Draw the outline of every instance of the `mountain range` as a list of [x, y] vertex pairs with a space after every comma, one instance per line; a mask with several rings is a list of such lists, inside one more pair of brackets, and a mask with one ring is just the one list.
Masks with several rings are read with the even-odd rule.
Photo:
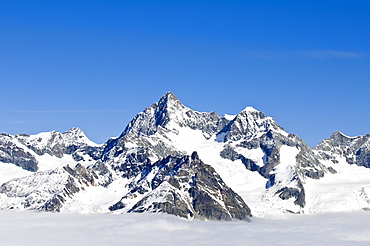
[[100, 145], [94, 143], [87, 138], [81, 129], [73, 128], [63, 133], [53, 131], [31, 135], [24, 134], [12, 135], [4, 133], [0, 136], [0, 209], [29, 209], [43, 211], [89, 213], [93, 212], [114, 213], [166, 213], [189, 219], [214, 220], [240, 220], [249, 221], [250, 216], [265, 216], [269, 214], [294, 213], [300, 214], [358, 210], [370, 210], [370, 135], [349, 137], [338, 131], [311, 148], [296, 135], [288, 133], [271, 118], [249, 106], [236, 115], [219, 116], [214, 112], [197, 112], [183, 105], [172, 92], [167, 92], [158, 101], [135, 116], [119, 137], [110, 139]]

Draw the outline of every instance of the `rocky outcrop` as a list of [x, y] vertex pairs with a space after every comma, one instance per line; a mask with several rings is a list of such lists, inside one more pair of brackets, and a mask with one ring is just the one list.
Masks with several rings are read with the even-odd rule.
[[138, 136], [149, 136], [154, 134], [161, 128], [166, 129], [169, 123], [173, 122], [182, 127], [188, 127], [195, 130], [201, 130], [206, 138], [208, 138], [222, 125], [226, 124], [226, 119], [219, 121], [219, 118], [215, 112], [207, 113], [201, 113], [190, 109], [184, 106], [171, 92], [167, 92], [164, 96], [162, 96], [158, 103], [155, 103], [136, 116], [128, 125], [120, 137], [127, 136], [129, 139], [131, 134], [135, 138]]
[[3, 209], [13, 209], [15, 208], [41, 210], [39, 211], [59, 212], [63, 205], [66, 201], [72, 199], [74, 195], [87, 187], [95, 184], [95, 174], [87, 170], [82, 165], [77, 165], [74, 169], [68, 166], [42, 172], [37, 172], [32, 175], [18, 179], [14, 179], [1, 185], [0, 188], [0, 200], [7, 200], [7, 204], [1, 208]]
[[285, 187], [277, 191], [276, 194], [277, 195], [283, 200], [287, 200], [291, 198], [294, 198], [294, 204], [297, 205], [302, 208], [306, 205], [305, 195], [305, 191], [302, 182], [296, 177], [295, 176], [294, 180], [297, 184], [296, 187]]
[[13, 136], [6, 134], [0, 134], [0, 162], [9, 163], [15, 164], [15, 165], [20, 167], [26, 170], [34, 172], [38, 170], [38, 162], [34, 156], [29, 152], [28, 153], [27, 148], [22, 148], [21, 146], [17, 145], [15, 141]]
[[330, 137], [323, 140], [316, 146], [312, 149], [323, 159], [326, 160], [330, 160], [334, 163], [337, 163], [339, 158], [344, 158], [348, 164], [354, 164], [365, 167], [370, 168], [370, 135], [368, 134], [361, 136], [353, 137], [349, 137], [338, 131], [335, 131]]
[[[225, 137], [224, 141], [227, 143], [224, 148], [220, 153], [220, 157], [234, 161], [240, 160], [248, 170], [257, 172], [262, 176], [267, 179], [266, 187], [267, 191], [271, 190], [278, 197], [284, 201], [294, 197], [294, 204], [302, 208], [306, 205], [305, 197], [304, 180], [307, 178], [318, 179], [323, 177], [328, 172], [335, 172], [335, 171], [321, 164], [318, 157], [303, 141], [293, 134], [287, 134], [270, 118], [265, 116], [261, 113], [250, 108], [240, 114], [226, 127], [223, 130]], [[291, 164], [292, 174], [286, 176], [278, 175], [280, 171], [276, 171], [280, 164], [285, 165], [281, 159], [281, 150], [282, 146], [290, 147], [292, 150], [297, 152]], [[241, 148], [251, 150], [261, 149], [263, 153], [263, 162], [257, 162], [236, 151]], [[235, 145], [235, 141], [241, 142]], [[248, 134], [242, 133], [247, 131]], [[233, 124], [236, 120], [236, 125]]]
[[248, 221], [251, 214], [249, 207], [244, 203], [243, 199], [227, 186], [212, 167], [203, 163], [199, 158], [195, 151], [191, 156], [170, 156], [153, 164], [150, 171], [137, 183], [129, 193], [118, 202], [109, 208], [113, 211], [125, 208], [126, 200], [132, 197], [141, 197], [138, 202], [128, 209], [129, 212], [163, 212], [187, 218], [195, 218], [211, 220], [244, 220]]
[[56, 131], [41, 133], [35, 135], [19, 134], [14, 137], [22, 144], [34, 152], [39, 155], [47, 154], [61, 158], [66, 154], [71, 155], [75, 161], [80, 161], [84, 159], [84, 156], [87, 156], [93, 160], [98, 160], [101, 156], [103, 148], [90, 141], [86, 136], [81, 129], [77, 128], [72, 128], [67, 131], [63, 133], [56, 132]]
[[133, 144], [139, 147], [146, 147], [151, 150], [151, 157], [158, 160], [170, 155], [181, 155], [188, 154], [180, 149], [174, 148], [169, 137], [170, 134], [178, 134], [178, 127], [201, 131], [205, 139], [208, 139], [223, 128], [231, 121], [226, 118], [217, 116], [216, 112], [207, 113], [194, 111], [184, 106], [171, 92], [167, 92], [158, 102], [145, 109], [142, 113], [137, 114], [134, 118], [128, 125], [118, 139], [115, 140], [113, 145], [103, 151], [106, 153], [115, 148], [114, 152], [117, 152], [120, 147], [122, 150], [127, 143]]
[[0, 135], [0, 162], [11, 163], [23, 168], [28, 171], [35, 172], [39, 170], [39, 162], [37, 158], [46, 154], [57, 158], [61, 158], [65, 155], [71, 155], [76, 162], [81, 161], [93, 162], [101, 159], [102, 153], [104, 149], [104, 146], [100, 146], [90, 141], [79, 128], [72, 128], [63, 133], [55, 132], [55, 131], [36, 134], [37, 135], [19, 134], [14, 136], [4, 133]]
[[251, 107], [248, 107], [241, 112], [227, 125], [217, 134], [220, 135], [224, 135], [223, 142], [232, 141], [237, 141], [243, 139], [249, 140], [260, 137], [260, 134], [265, 134], [268, 130], [283, 131], [283, 129], [275, 123], [271, 117], [266, 117], [262, 112], [258, 111]]

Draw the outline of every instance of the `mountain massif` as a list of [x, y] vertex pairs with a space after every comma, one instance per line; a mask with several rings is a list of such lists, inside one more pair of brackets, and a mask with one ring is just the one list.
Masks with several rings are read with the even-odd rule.
[[3, 133], [0, 137], [0, 209], [30, 209], [44, 211], [89, 213], [93, 212], [116, 213], [167, 213], [190, 219], [194, 218], [208, 220], [241, 220], [248, 221], [250, 216], [263, 216], [267, 214], [290, 213], [310, 213], [357, 210], [370, 210], [370, 134], [351, 138], [337, 131], [312, 149], [294, 134], [289, 134], [271, 118], [251, 107], [247, 107], [237, 115], [218, 116], [215, 112], [207, 113], [194, 111], [182, 104], [170, 91], [158, 101], [135, 116], [119, 137], [110, 139], [101, 146], [91, 142], [79, 128], [73, 128], [64, 133], [50, 132], [33, 135], [20, 134], [14, 136]]

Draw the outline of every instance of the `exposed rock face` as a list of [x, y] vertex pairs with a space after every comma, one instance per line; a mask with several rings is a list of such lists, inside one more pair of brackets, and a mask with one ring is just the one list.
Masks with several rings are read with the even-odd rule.
[[138, 147], [140, 148], [135, 148], [125, 151], [125, 158], [120, 162], [116, 164], [115, 163], [112, 165], [113, 169], [114, 170], [118, 173], [122, 175], [120, 176], [126, 178], [131, 178], [135, 177], [149, 167], [150, 167], [151, 163], [148, 152], [146, 148], [142, 148]]
[[74, 194], [78, 193], [82, 189], [87, 186], [94, 185], [94, 175], [83, 167], [78, 164], [74, 169], [67, 166], [63, 168], [59, 168], [42, 172], [37, 172], [34, 174], [23, 178], [15, 179], [1, 185], [0, 190], [0, 200], [7, 201], [6, 205], [1, 208], [5, 208], [10, 209], [16, 208], [27, 209], [31, 209], [54, 212], [59, 212], [65, 201], [72, 198]]
[[10, 135], [6, 134], [0, 134], [0, 161], [6, 163], [12, 163], [26, 170], [34, 172], [38, 170], [38, 162], [34, 156], [29, 152], [28, 153], [27, 148], [23, 148], [15, 143], [14, 141], [14, 137]]
[[125, 208], [125, 201], [131, 198], [132, 196], [141, 197], [139, 201], [131, 208], [129, 208], [129, 212], [142, 212], [146, 211], [153, 212], [163, 212], [189, 218], [197, 218], [213, 220], [247, 220], [251, 215], [251, 211], [241, 198], [224, 183], [221, 178], [212, 167], [203, 163], [199, 158], [195, 151], [191, 156], [170, 156], [153, 164], [150, 168], [150, 172], [146, 172], [146, 175], [136, 184], [129, 194], [124, 197], [117, 203], [110, 207], [112, 211]]
[[231, 141], [237, 141], [242, 139], [249, 140], [255, 138], [271, 129], [277, 131], [283, 131], [283, 129], [275, 123], [271, 117], [267, 117], [261, 112], [254, 109], [250, 107], [248, 107], [241, 112], [226, 126], [220, 131], [219, 135], [224, 133], [224, 142]]
[[63, 133], [55, 132], [56, 131], [42, 133], [34, 135], [20, 134], [15, 136], [16, 139], [25, 146], [35, 152], [36, 154], [41, 155], [47, 154], [61, 158], [66, 154], [73, 155], [73, 157], [76, 161], [80, 161], [83, 159], [82, 155], [87, 155], [94, 160], [98, 160], [100, 158], [102, 149], [88, 139], [80, 128], [72, 128], [67, 131]]
[[[232, 121], [219, 133], [225, 136], [223, 140], [226, 144], [224, 149], [219, 153], [222, 158], [229, 159], [233, 161], [240, 160], [248, 170], [255, 171], [268, 180], [266, 186], [267, 189], [273, 191], [275, 195], [284, 200], [288, 200], [290, 198], [294, 198], [294, 204], [302, 208], [305, 206], [305, 192], [303, 183], [306, 178], [318, 179], [330, 170], [320, 163], [318, 156], [300, 139], [292, 134], [288, 134], [269, 117], [267, 117], [262, 113], [251, 108], [247, 108]], [[286, 183], [286, 177], [280, 177], [279, 172], [275, 170], [281, 165], [286, 165], [281, 159], [281, 146], [290, 147], [293, 152], [297, 152], [291, 164], [292, 174], [290, 175], [291, 179]], [[255, 150], [260, 148], [263, 153], [263, 157], [257, 161], [249, 158], [236, 151], [242, 149]]]
[[281, 199], [286, 200], [292, 198], [294, 198], [294, 204], [299, 206], [302, 208], [304, 207], [306, 203], [305, 198], [305, 191], [302, 183], [296, 176], [294, 180], [298, 183], [297, 184], [296, 187], [285, 187], [276, 192], [276, 193]]
[[130, 122], [121, 136], [137, 138], [137, 136], [149, 136], [154, 134], [162, 128], [163, 129], [171, 130], [170, 127], [166, 128], [170, 122], [174, 122], [181, 127], [188, 127], [195, 130], [201, 130], [206, 138], [209, 138], [218, 128], [219, 124], [225, 124], [224, 120], [218, 124], [219, 120], [219, 118], [215, 112], [207, 113], [202, 113], [194, 111], [184, 106], [171, 92], [167, 92], [159, 101], [158, 103], [154, 103], [151, 107], [146, 108], [142, 113], [140, 113]]
[[65, 155], [71, 155], [75, 161], [95, 161], [100, 159], [104, 148], [103, 146], [99, 146], [90, 141], [79, 128], [72, 128], [63, 133], [55, 132], [56, 131], [40, 133], [35, 135], [20, 134], [13, 136], [6, 134], [0, 134], [0, 162], [8, 163], [12, 163], [29, 171], [34, 172], [39, 170], [39, 165], [38, 157], [47, 154], [61, 159]]
[[370, 134], [356, 137], [349, 137], [338, 131], [335, 131], [330, 137], [321, 141], [318, 145], [313, 148], [319, 154], [322, 159], [326, 160], [330, 160], [335, 164], [338, 160], [337, 159], [342, 157], [345, 158], [347, 163], [365, 167], [370, 168]]
[[151, 157], [158, 160], [166, 157], [170, 155], [184, 155], [188, 153], [174, 147], [171, 143], [170, 134], [178, 134], [177, 127], [184, 128], [189, 128], [193, 130], [201, 130], [205, 139], [209, 139], [213, 134], [221, 129], [230, 122], [224, 117], [218, 117], [215, 112], [207, 113], [201, 113], [190, 109], [184, 106], [171, 92], [167, 92], [158, 102], [145, 109], [132, 120], [121, 135], [110, 147], [105, 149], [105, 154], [115, 148], [114, 152], [120, 152], [127, 144], [145, 147], [151, 150]]

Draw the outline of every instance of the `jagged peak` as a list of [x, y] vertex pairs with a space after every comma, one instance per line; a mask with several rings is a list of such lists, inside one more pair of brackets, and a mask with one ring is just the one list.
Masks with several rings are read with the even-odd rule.
[[335, 130], [332, 134], [332, 136], [341, 135], [343, 135], [343, 133], [339, 132], [341, 131]]
[[209, 137], [217, 127], [217, 122], [220, 117], [214, 112], [201, 112], [195, 111], [183, 105], [172, 92], [166, 92], [160, 99], [159, 101], [146, 108], [134, 117], [127, 126], [119, 138], [127, 136], [147, 136], [155, 134], [159, 128], [170, 130], [176, 129], [180, 127], [189, 127], [194, 130], [202, 130], [205, 136]]
[[81, 141], [86, 143], [90, 145], [96, 145], [96, 143], [92, 142], [86, 135], [83, 130], [77, 127], [73, 127], [62, 133], [62, 136], [67, 139], [72, 141], [76, 141], [80, 142]]
[[77, 127], [73, 127], [64, 132], [55, 131], [55, 130], [45, 132], [41, 132], [33, 135], [23, 134], [19, 134], [15, 136], [21, 143], [35, 145], [44, 146], [52, 144], [52, 145], [57, 143], [62, 144], [60, 143], [66, 144], [79, 143], [86, 144], [92, 146], [99, 146], [88, 138], [83, 131], [83, 130]]
[[235, 117], [226, 127], [219, 132], [226, 135], [218, 135], [224, 138], [220, 137], [221, 141], [230, 141], [228, 140], [236, 141], [245, 138], [249, 139], [252, 137], [257, 137], [270, 131], [280, 133], [278, 134], [288, 135], [282, 127], [281, 127], [270, 117], [250, 106], [248, 106], [243, 110], [235, 116]]
[[265, 119], [274, 120], [270, 117], [267, 117], [264, 113], [250, 106], [245, 107], [242, 111], [238, 113], [234, 119], [234, 121], [235, 121], [246, 118], [251, 119], [249, 120]]
[[69, 136], [66, 138], [70, 138], [71, 141], [75, 141], [84, 143], [91, 146], [99, 146], [99, 145], [88, 138], [85, 133], [81, 128], [77, 127], [72, 127], [63, 133], [62, 135], [67, 136]]
[[170, 109], [175, 110], [188, 108], [184, 106], [172, 92], [166, 92], [160, 99], [157, 103], [153, 105], [157, 106], [159, 111], [162, 111]]
[[337, 130], [335, 131], [331, 134], [330, 138], [336, 138], [340, 137], [349, 139], [354, 138], [358, 138], [356, 137], [350, 137], [341, 132]]
[[64, 132], [65, 133], [70, 133], [79, 134], [77, 135], [83, 134], [84, 136], [84, 134], [83, 130], [78, 127], [73, 127]]
[[[4, 132], [0, 134], [0, 136], [11, 138], [12, 138], [14, 137], [10, 134]], [[22, 134], [18, 134], [15, 136], [20, 135]]]
[[159, 101], [167, 101], [174, 100], [178, 100], [176, 96], [175, 96], [173, 92], [169, 91], [167, 92], [161, 97]]
[[328, 145], [330, 146], [337, 147], [345, 148], [346, 145], [352, 144], [366, 136], [362, 136], [350, 137], [337, 130], [331, 134], [331, 136], [320, 141], [313, 149], [317, 150], [321, 150], [323, 148]]
[[121, 138], [129, 133], [137, 134], [142, 135], [151, 135], [156, 132], [159, 125], [163, 126], [167, 124], [170, 120], [170, 116], [177, 115], [183, 109], [187, 109], [177, 98], [172, 92], [166, 92], [159, 100], [159, 101], [146, 108], [135, 116], [126, 127], [124, 131], [119, 138]]

